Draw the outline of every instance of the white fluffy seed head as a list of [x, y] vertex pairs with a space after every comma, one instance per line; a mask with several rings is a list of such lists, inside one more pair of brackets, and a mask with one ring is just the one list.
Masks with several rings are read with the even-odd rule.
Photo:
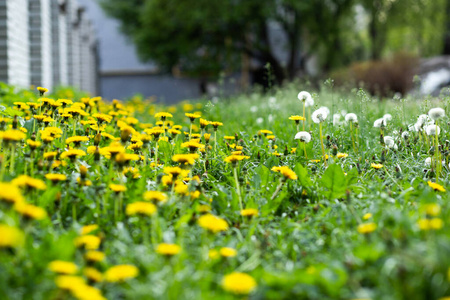
[[310, 107], [314, 106], [314, 101], [312, 97], [308, 99], [307, 99], [305, 103], [305, 107]]
[[309, 143], [311, 139], [311, 135], [307, 132], [305, 131], [301, 131], [299, 132], [295, 135], [295, 139], [301, 140], [300, 141], [305, 143]]
[[383, 118], [381, 118], [376, 120], [375, 119], [373, 126], [373, 127], [380, 128], [382, 125], [385, 126], [385, 122]]
[[334, 114], [333, 117], [333, 126], [337, 126], [341, 124], [340, 120], [341, 116], [340, 114]]
[[445, 116], [445, 110], [441, 108], [433, 108], [429, 110], [428, 115], [431, 119], [435, 121]]
[[427, 157], [429, 158], [426, 158], [424, 164], [426, 167], [430, 167], [431, 165], [431, 161], [432, 161], [431, 157]]
[[390, 114], [385, 114], [383, 117], [384, 123], [386, 124], [390, 121], [392, 120], [392, 115]]
[[348, 122], [357, 122], [357, 115], [353, 113], [349, 113], [345, 115], [345, 121]]
[[436, 125], [429, 125], [425, 128], [427, 135], [432, 136], [437, 135], [435, 134], [439, 135], [440, 133], [440, 127]]
[[395, 143], [394, 139], [390, 136], [384, 136], [384, 141], [385, 145], [389, 148], [393, 148], [395, 144]]
[[308, 101], [308, 99], [311, 99], [312, 101], [312, 97], [310, 93], [305, 91], [301, 91], [298, 95], [298, 99], [301, 101]]
[[314, 123], [320, 123], [324, 121], [327, 117], [329, 113], [329, 110], [326, 108], [325, 110], [324, 107], [322, 107], [313, 112], [311, 117]]
[[410, 135], [409, 132], [405, 131], [401, 133], [403, 134], [401, 135], [403, 139], [407, 139]]

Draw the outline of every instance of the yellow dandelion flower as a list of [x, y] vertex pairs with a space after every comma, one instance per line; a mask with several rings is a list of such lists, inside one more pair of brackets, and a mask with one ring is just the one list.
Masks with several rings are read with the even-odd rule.
[[138, 268], [132, 265], [118, 265], [111, 267], [106, 271], [104, 275], [104, 279], [109, 282], [118, 282], [137, 277], [139, 273], [139, 272]]
[[43, 87], [38, 87], [36, 88], [40, 93], [42, 95], [47, 92], [48, 92], [48, 89]]
[[127, 205], [126, 210], [126, 214], [130, 216], [131, 215], [143, 215], [150, 216], [156, 213], [157, 209], [155, 205], [149, 202], [145, 202], [140, 201], [132, 203], [131, 203]]
[[48, 268], [51, 271], [59, 274], [70, 275], [76, 274], [78, 270], [78, 266], [75, 263], [71, 262], [64, 261], [58, 260], [56, 260], [49, 263]]
[[4, 224], [0, 224], [0, 248], [14, 248], [19, 247], [23, 245], [25, 241], [25, 239], [24, 235], [22, 231], [15, 227], [9, 226]]
[[289, 117], [289, 121], [290, 120], [296, 121], [295, 122], [297, 125], [300, 121], [304, 121], [305, 119], [304, 117], [296, 115], [291, 115], [293, 116]]
[[91, 251], [86, 252], [85, 257], [86, 260], [92, 262], [99, 262], [104, 260], [105, 258], [105, 254], [104, 252], [91, 250]]
[[362, 234], [367, 234], [372, 232], [376, 230], [377, 226], [375, 223], [365, 223], [358, 225], [357, 230], [357, 231]]
[[72, 290], [80, 287], [85, 285], [85, 281], [82, 277], [78, 276], [68, 275], [60, 275], [62, 276], [58, 276], [55, 280], [55, 283], [58, 288], [66, 290]]
[[98, 237], [93, 235], [82, 235], [84, 236], [77, 237], [74, 241], [75, 246], [78, 247], [83, 247], [87, 250], [96, 250], [99, 248], [101, 241], [102, 240]]
[[50, 173], [52, 174], [46, 174], [45, 176], [46, 178], [54, 183], [61, 181], [65, 181], [67, 180], [67, 176], [63, 174], [56, 174]]
[[216, 233], [227, 230], [228, 226], [227, 222], [223, 219], [219, 217], [215, 216], [211, 214], [207, 214], [202, 216], [198, 219], [198, 224], [203, 228], [208, 230], [214, 233]]
[[86, 154], [86, 152], [82, 150], [78, 149], [72, 149], [70, 150], [65, 151], [60, 155], [60, 159], [63, 159], [68, 158], [73, 159], [79, 157], [85, 156]]
[[237, 256], [237, 252], [234, 248], [226, 247], [222, 247], [219, 251], [220, 255], [224, 257], [233, 257]]
[[201, 116], [200, 114], [192, 113], [185, 113], [185, 116], [189, 118], [192, 123], [195, 119], [202, 117]]
[[157, 119], [160, 119], [165, 120], [165, 119], [170, 117], [171, 118], [174, 116], [170, 113], [168, 112], [160, 112], [158, 113], [157, 113], [153, 116]]
[[371, 213], [367, 213], [363, 215], [363, 220], [367, 220], [371, 218], [372, 218], [372, 214]]
[[340, 158], [344, 158], [348, 157], [348, 154], [346, 153], [337, 153], [336, 157], [340, 159]]
[[239, 155], [231, 155], [227, 157], [224, 160], [224, 162], [231, 163], [237, 163], [237, 162], [245, 159], [249, 159], [250, 158], [249, 156]]
[[65, 142], [67, 144], [73, 143], [78, 144], [82, 142], [86, 142], [89, 141], [89, 137], [83, 136], [73, 136], [68, 138], [67, 138]]
[[11, 183], [4, 183], [0, 182], [0, 200], [7, 202], [12, 204], [25, 201], [19, 188], [15, 185]]
[[167, 200], [167, 196], [165, 193], [158, 191], [146, 191], [143, 196], [144, 200], [156, 202], [164, 202]]
[[4, 142], [18, 142], [26, 138], [26, 133], [25, 135], [22, 131], [14, 129], [10, 129], [3, 132], [1, 132], [0, 137]]
[[33, 178], [27, 175], [21, 175], [11, 181], [11, 183], [17, 186], [22, 188], [26, 188], [44, 190], [47, 188], [45, 183], [42, 180]]
[[103, 274], [99, 271], [97, 269], [90, 267], [88, 267], [84, 269], [83, 273], [90, 281], [97, 282], [101, 282], [103, 279]]
[[128, 191], [127, 190], [127, 188], [125, 186], [117, 184], [109, 184], [109, 188], [113, 191], [117, 193], [122, 192]]
[[289, 167], [285, 166], [280, 166], [276, 167], [276, 166], [271, 168], [272, 171], [281, 173], [286, 179], [290, 179], [295, 180], [298, 178], [295, 172], [290, 169]]
[[43, 208], [21, 202], [17, 203], [16, 203], [14, 207], [15, 211], [16, 211], [26, 218], [31, 219], [38, 220], [42, 220], [46, 218], [47, 217], [47, 213]]
[[196, 162], [194, 161], [199, 158], [199, 155], [197, 154], [175, 154], [172, 158], [172, 159], [174, 162], [178, 162], [181, 164], [192, 165]]
[[98, 229], [99, 229], [99, 226], [96, 224], [90, 224], [92, 225], [87, 225], [82, 227], [81, 230], [81, 235], [87, 235], [92, 233]]
[[373, 163], [372, 162], [371, 167], [375, 169], [379, 169], [383, 168], [383, 165], [381, 164], [377, 164]]
[[254, 278], [247, 274], [238, 272], [233, 272], [233, 273], [226, 275], [222, 280], [221, 284], [224, 290], [231, 293], [239, 295], [246, 295], [251, 293], [257, 288], [257, 284]]
[[438, 191], [444, 192], [446, 191], [444, 187], [441, 185], [440, 184], [429, 181], [427, 183], [433, 190]]
[[158, 245], [156, 249], [156, 252], [162, 255], [171, 256], [178, 254], [181, 250], [181, 248], [180, 246], [175, 244], [162, 243]]
[[246, 208], [248, 209], [244, 209], [240, 211], [241, 216], [248, 217], [258, 216], [259, 214], [259, 213], [258, 209], [252, 208]]

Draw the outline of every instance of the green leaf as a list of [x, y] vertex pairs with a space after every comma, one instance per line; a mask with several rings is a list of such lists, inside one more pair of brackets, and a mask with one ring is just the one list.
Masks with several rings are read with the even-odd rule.
[[340, 166], [341, 165], [336, 164], [332, 164], [327, 168], [322, 177], [321, 182], [322, 186], [328, 190], [327, 196], [329, 200], [335, 199], [340, 197], [344, 195], [347, 187], [347, 182], [346, 177], [343, 171]]
[[302, 163], [297, 163], [294, 169], [294, 171], [297, 175], [300, 183], [303, 187], [308, 189], [309, 190], [312, 188], [313, 184], [313, 183], [308, 172], [301, 164]]

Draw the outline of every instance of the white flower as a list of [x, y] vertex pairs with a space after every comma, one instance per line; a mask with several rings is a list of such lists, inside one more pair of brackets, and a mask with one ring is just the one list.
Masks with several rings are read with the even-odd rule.
[[386, 124], [390, 121], [392, 120], [392, 115], [390, 114], [385, 114], [383, 117], [385, 125]]
[[268, 118], [268, 122], [272, 123], [270, 122], [272, 122], [274, 118], [272, 114], [269, 114]]
[[313, 100], [312, 99], [312, 97], [310, 93], [305, 91], [303, 91], [298, 94], [298, 99], [301, 101], [308, 102], [309, 99]]
[[339, 114], [334, 114], [333, 117], [333, 126], [336, 126], [341, 124], [340, 119], [341, 115]]
[[313, 122], [317, 123], [321, 123], [322, 122], [327, 118], [329, 111], [328, 109], [326, 110], [322, 107], [313, 112], [311, 117], [313, 121]]
[[379, 128], [383, 125], [385, 125], [385, 122], [383, 118], [381, 118], [376, 120], [375, 119], [373, 127]]
[[440, 133], [440, 127], [436, 125], [429, 125], [425, 128], [427, 135], [431, 136], [432, 134], [433, 136], [437, 134], [438, 136]]
[[410, 135], [409, 132], [405, 131], [403, 132], [402, 133], [402, 137], [403, 139], [407, 139], [409, 136]]
[[431, 161], [432, 161], [431, 157], [427, 157], [429, 158], [426, 158], [424, 163], [426, 167], [430, 167], [431, 165]]
[[305, 107], [310, 107], [314, 106], [314, 101], [312, 97], [308, 99], [307, 99], [305, 103]]
[[349, 113], [345, 115], [345, 121], [348, 122], [355, 122], [359, 121], [357, 119], [357, 115], [353, 113]]
[[428, 115], [432, 120], [437, 120], [445, 116], [445, 110], [441, 108], [433, 108], [429, 110]]
[[422, 131], [422, 128], [423, 124], [421, 124], [418, 122], [413, 125], [415, 131], [418, 132]]
[[264, 121], [265, 120], [261, 117], [260, 117], [256, 119], [256, 123], [258, 124], [262, 124]]
[[385, 145], [389, 148], [393, 148], [395, 144], [395, 143], [394, 139], [390, 136], [384, 136], [384, 141]]
[[299, 132], [295, 135], [295, 139], [299, 139], [300, 141], [305, 143], [309, 143], [311, 139], [311, 135], [307, 132], [305, 131], [301, 131]]
[[318, 109], [324, 109], [322, 110], [326, 111], [327, 115], [331, 114], [330, 113], [330, 109], [329, 111], [328, 107], [322, 106]]
[[251, 108], [250, 106], [250, 111], [254, 113], [256, 113], [258, 111], [258, 107], [256, 106], [252, 106]]
[[397, 144], [394, 144], [393, 148], [395, 149], [393, 150], [398, 150], [398, 148]]

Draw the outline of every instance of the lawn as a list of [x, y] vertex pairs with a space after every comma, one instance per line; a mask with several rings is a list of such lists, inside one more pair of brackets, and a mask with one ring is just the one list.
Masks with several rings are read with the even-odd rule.
[[66, 89], [47, 95], [47, 90], [21, 92], [2, 84], [0, 135], [2, 143], [0, 181], [0, 299], [360, 299], [450, 299], [450, 233], [447, 229], [450, 221], [449, 185], [449, 96], [396, 98], [380, 100], [360, 90], [343, 90], [332, 86], [329, 81], [316, 92], [308, 84], [295, 84], [263, 94], [256, 92], [235, 96], [183, 102], [174, 106], [166, 106], [136, 96], [128, 101], [107, 101], [97, 97], [90, 98]]

